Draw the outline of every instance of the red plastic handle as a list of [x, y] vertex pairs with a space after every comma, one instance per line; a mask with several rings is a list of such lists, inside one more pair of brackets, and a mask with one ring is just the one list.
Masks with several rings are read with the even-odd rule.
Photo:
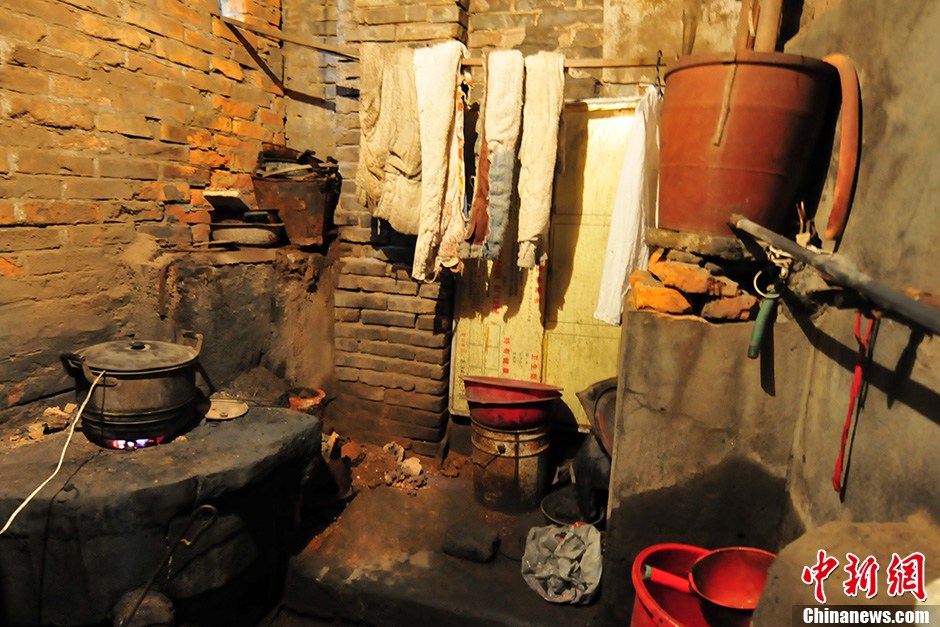
[[692, 591], [690, 582], [688, 578], [684, 578], [674, 574], [648, 565], [644, 565], [644, 580], [648, 580], [668, 587], [682, 592], [691, 593]]

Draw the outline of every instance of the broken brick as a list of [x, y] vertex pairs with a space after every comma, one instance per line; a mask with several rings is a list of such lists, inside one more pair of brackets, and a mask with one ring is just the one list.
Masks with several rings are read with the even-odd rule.
[[702, 309], [701, 316], [707, 319], [718, 320], [747, 320], [751, 319], [758, 304], [757, 298], [752, 295], [746, 293], [742, 293], [737, 296], [723, 298], [719, 298], [706, 302]]

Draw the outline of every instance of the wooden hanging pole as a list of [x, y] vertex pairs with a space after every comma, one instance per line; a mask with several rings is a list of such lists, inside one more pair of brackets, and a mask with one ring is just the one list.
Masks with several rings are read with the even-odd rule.
[[[221, 20], [230, 26], [268, 37], [325, 52], [353, 60], [359, 60], [358, 50], [348, 46], [338, 46], [316, 42], [306, 38], [289, 35], [278, 29], [249, 24], [243, 21], [229, 17], [221, 16]], [[656, 67], [657, 63], [655, 58], [590, 58], [586, 59], [565, 59], [564, 68], [591, 69], [645, 67]], [[464, 58], [461, 64], [465, 67], [482, 67], [483, 59], [478, 57]]]

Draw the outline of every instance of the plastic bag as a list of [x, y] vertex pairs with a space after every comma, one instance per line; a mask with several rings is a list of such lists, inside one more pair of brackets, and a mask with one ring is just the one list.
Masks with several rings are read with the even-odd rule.
[[592, 525], [573, 525], [532, 527], [528, 534], [521, 566], [522, 575], [528, 585], [548, 601], [557, 603], [586, 604], [593, 600], [601, 577], [602, 567], [600, 534]]

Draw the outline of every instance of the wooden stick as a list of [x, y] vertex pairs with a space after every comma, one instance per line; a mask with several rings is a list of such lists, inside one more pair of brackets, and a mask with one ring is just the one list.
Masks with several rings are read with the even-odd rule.
[[227, 17], [221, 16], [220, 20], [229, 25], [235, 27], [254, 33], [325, 52], [351, 59], [358, 60], [359, 56], [357, 50], [351, 47], [337, 46], [315, 42], [309, 39], [288, 35], [277, 29], [252, 25], [242, 21]]
[[765, 52], [772, 52], [776, 51], [782, 15], [782, 0], [763, 0], [760, 5], [760, 12], [754, 46], [754, 51]]

